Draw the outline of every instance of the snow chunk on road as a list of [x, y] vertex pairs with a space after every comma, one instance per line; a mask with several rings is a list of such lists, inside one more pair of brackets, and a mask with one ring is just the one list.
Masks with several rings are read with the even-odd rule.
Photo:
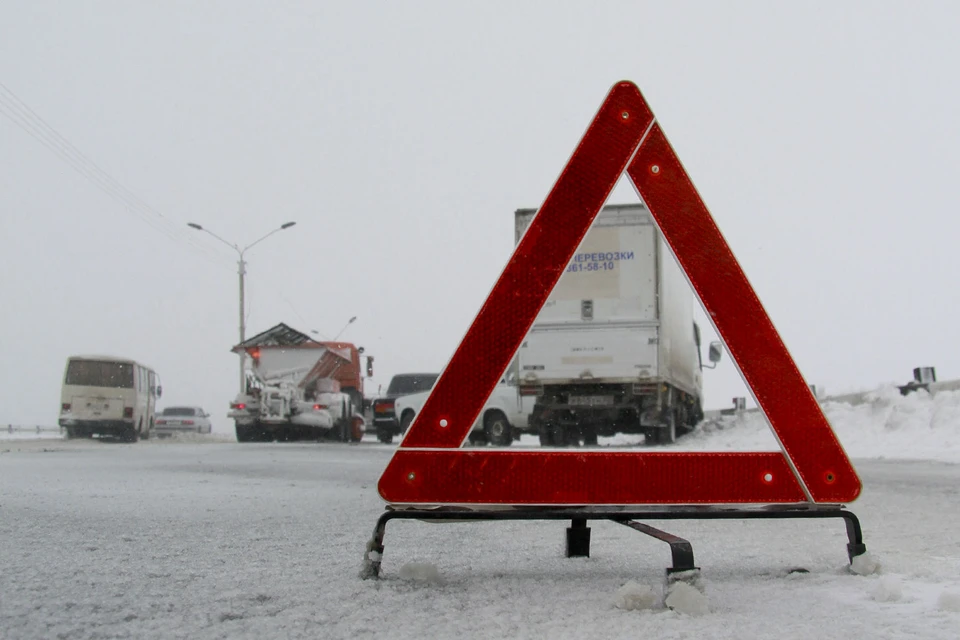
[[876, 601], [881, 602], [892, 602], [899, 601], [902, 597], [902, 586], [899, 580], [891, 577], [881, 579], [876, 585], [875, 583], [870, 592], [871, 597]]
[[684, 582], [676, 582], [669, 586], [665, 603], [669, 608], [683, 614], [695, 616], [704, 615], [710, 612], [706, 596], [694, 587]]
[[627, 610], [641, 610], [657, 608], [660, 602], [661, 596], [654, 589], [647, 585], [643, 585], [631, 580], [617, 590], [614, 600], [614, 606], [620, 609]]
[[938, 599], [938, 609], [942, 611], [960, 612], [960, 592], [954, 591], [944, 591]]
[[428, 563], [421, 563], [411, 562], [402, 566], [399, 571], [399, 577], [404, 580], [410, 580], [414, 581], [436, 583], [440, 582], [440, 578], [438, 570], [435, 565]]
[[869, 553], [864, 553], [853, 558], [849, 569], [854, 573], [860, 575], [871, 575], [879, 572], [881, 567], [880, 563]]

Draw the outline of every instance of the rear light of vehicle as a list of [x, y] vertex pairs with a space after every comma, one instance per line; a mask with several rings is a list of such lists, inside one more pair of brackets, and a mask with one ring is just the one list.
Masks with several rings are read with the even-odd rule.
[[193, 425], [194, 423], [194, 421], [190, 420], [186, 420], [182, 423], [185, 425]]
[[313, 407], [314, 410], [319, 410], [324, 409], [324, 410], [328, 408], [328, 405], [320, 404], [314, 404]]
[[230, 405], [232, 409], [242, 410], [246, 408], [246, 404], [244, 403], [231, 403], [231, 405]]
[[125, 407], [124, 410], [124, 418], [133, 418], [133, 414], [134, 410], [133, 407]]
[[384, 413], [392, 411], [394, 408], [394, 403], [391, 401], [385, 401], [381, 402], [376, 402], [374, 405], [374, 412], [379, 413]]
[[522, 396], [536, 396], [541, 394], [542, 387], [538, 385], [520, 385], [519, 388], [519, 394]]
[[61, 406], [62, 412], [67, 412], [71, 411], [71, 403], [63, 403]]
[[157, 425], [163, 425], [167, 423], [167, 420], [165, 419], [160, 419], [156, 420], [156, 422]]

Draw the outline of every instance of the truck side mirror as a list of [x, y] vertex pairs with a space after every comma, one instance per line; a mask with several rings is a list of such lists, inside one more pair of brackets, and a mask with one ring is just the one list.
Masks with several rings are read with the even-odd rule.
[[373, 377], [373, 356], [367, 356], [367, 362], [366, 373], [368, 378]]
[[722, 347], [722, 343], [715, 341], [710, 343], [709, 348], [708, 355], [709, 361], [715, 364], [721, 360], [723, 348]]
[[159, 398], [162, 396], [162, 386], [158, 385], [156, 388], [156, 397]]

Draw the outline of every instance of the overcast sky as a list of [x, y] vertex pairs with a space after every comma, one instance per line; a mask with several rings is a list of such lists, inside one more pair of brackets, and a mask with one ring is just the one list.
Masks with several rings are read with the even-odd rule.
[[[935, 366], [940, 379], [960, 378], [958, 271], [957, 175], [960, 170], [960, 6], [955, 3], [581, 2], [67, 2], [0, 0], [0, 82], [137, 199], [136, 209], [99, 187], [6, 117], [0, 117], [0, 316], [5, 364], [0, 370], [0, 422], [55, 424], [65, 358], [72, 353], [114, 353], [146, 361], [163, 377], [165, 403], [201, 404], [214, 414], [217, 431], [232, 430], [224, 415], [237, 387], [236, 358], [229, 350], [238, 340], [236, 255], [213, 239], [186, 226], [192, 220], [243, 247], [287, 220], [298, 223], [248, 252], [248, 336], [281, 322], [332, 338], [354, 314], [359, 319], [342, 334], [376, 357], [368, 396], [396, 372], [442, 369], [513, 251], [513, 210], [540, 205], [611, 85], [624, 78], [639, 85], [807, 380], [833, 393], [907, 380], [914, 366]], [[721, 407], [745, 391], [729, 359], [704, 377], [707, 408]], [[621, 183], [611, 202], [636, 202], [634, 190]], [[10, 116], [14, 99], [0, 87], [0, 116]]]

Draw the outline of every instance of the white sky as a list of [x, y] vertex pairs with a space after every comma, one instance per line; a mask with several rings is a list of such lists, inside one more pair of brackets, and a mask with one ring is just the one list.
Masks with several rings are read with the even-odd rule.
[[[638, 83], [808, 381], [837, 392], [908, 379], [914, 366], [936, 366], [939, 379], [960, 378], [960, 351], [954, 347], [958, 301], [954, 252], [958, 235], [954, 187], [960, 164], [960, 86], [954, 79], [960, 59], [960, 5], [945, 3], [475, 2], [33, 2], [0, 4], [0, 81], [69, 141], [162, 216], [133, 214], [5, 117], [0, 117], [0, 286], [4, 365], [0, 370], [1, 422], [55, 424], [64, 361], [72, 353], [109, 352], [148, 361], [163, 377], [166, 403], [202, 404], [228, 429], [224, 413], [236, 390], [237, 291], [235, 253], [185, 224], [192, 220], [243, 246], [289, 219], [298, 223], [248, 253], [248, 336], [281, 322], [333, 337], [353, 314], [359, 318], [343, 335], [376, 357], [369, 395], [398, 371], [442, 369], [511, 254], [514, 209], [540, 205], [610, 86], [623, 78]], [[704, 377], [707, 408], [724, 406], [744, 389], [729, 359]], [[611, 202], [635, 202], [633, 190], [621, 184]], [[9, 111], [9, 96], [0, 90], [0, 116]]]

